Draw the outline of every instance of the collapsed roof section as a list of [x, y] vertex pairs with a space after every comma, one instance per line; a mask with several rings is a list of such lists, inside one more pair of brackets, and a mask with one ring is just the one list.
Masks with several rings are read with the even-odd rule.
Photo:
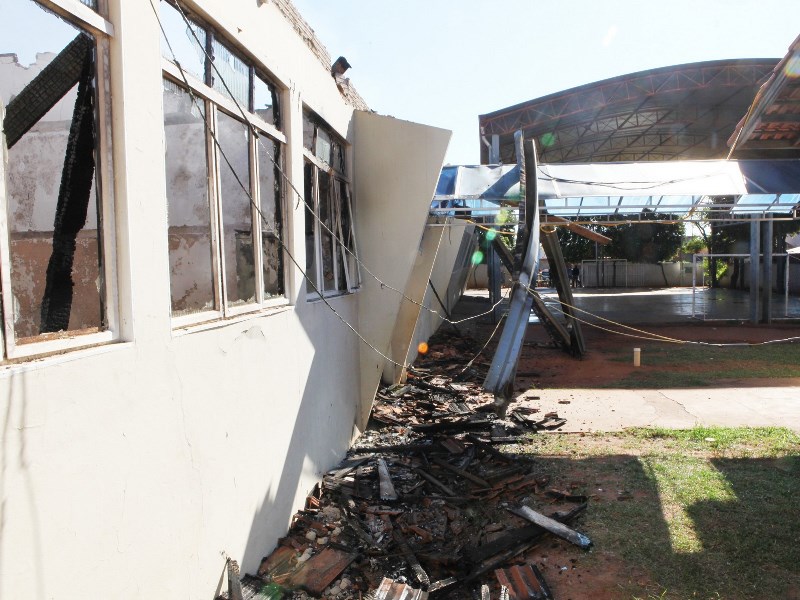
[[[497, 135], [500, 163], [516, 163], [513, 138], [514, 131], [523, 130], [525, 138], [536, 140], [540, 163], [601, 162], [724, 158], [728, 152], [726, 141], [750, 105], [761, 83], [775, 68], [778, 59], [737, 59], [694, 63], [654, 69], [616, 77], [559, 92], [480, 116], [481, 133], [487, 141]], [[482, 146], [481, 163], [490, 163], [488, 148]]]
[[791, 45], [787, 54], [774, 69], [769, 78], [759, 90], [749, 110], [739, 123], [729, 141], [732, 156], [747, 158], [800, 158], [800, 35]]
[[[703, 218], [751, 219], [753, 215], [796, 215], [800, 201], [800, 162], [793, 160], [709, 160], [629, 163], [560, 164], [540, 165], [537, 170], [538, 190], [544, 215], [578, 219], [585, 217], [613, 217], [626, 216], [640, 220], [647, 212]], [[449, 166], [442, 170], [432, 208], [433, 213], [453, 215], [492, 215], [505, 206], [515, 207], [520, 201], [519, 169], [517, 165], [483, 165], [479, 166]]]

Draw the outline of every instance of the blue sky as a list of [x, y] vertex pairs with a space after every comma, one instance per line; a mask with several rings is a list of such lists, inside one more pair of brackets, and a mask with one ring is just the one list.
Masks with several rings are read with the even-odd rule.
[[714, 59], [782, 57], [800, 32], [800, 0], [403, 0], [292, 0], [334, 57], [344, 55], [353, 67], [347, 74], [370, 106], [379, 113], [453, 130], [453, 136], [446, 160], [454, 165], [479, 163], [478, 115], [574, 86], [650, 68]]

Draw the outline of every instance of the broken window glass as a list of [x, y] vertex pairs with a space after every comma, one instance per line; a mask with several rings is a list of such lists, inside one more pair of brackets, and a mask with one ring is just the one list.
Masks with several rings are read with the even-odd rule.
[[219, 144], [219, 163], [223, 242], [225, 273], [225, 283], [228, 305], [232, 306], [255, 302], [255, 263], [252, 224], [252, 212], [250, 190], [250, 156], [249, 129], [245, 124], [219, 110], [217, 137]]
[[282, 232], [282, 191], [279, 167], [281, 163], [280, 145], [266, 136], [261, 136], [257, 149], [259, 161], [260, 207], [261, 214], [260, 218], [262, 233], [263, 273], [264, 294], [266, 298], [281, 296], [284, 292], [283, 275], [283, 249], [280, 243]]
[[185, 12], [181, 13], [175, 6], [166, 1], [161, 0], [160, 19], [166, 35], [166, 40], [162, 33], [161, 43], [162, 55], [169, 60], [178, 64], [182, 69], [196, 78], [205, 82], [206, 63], [205, 46], [207, 38], [207, 33], [205, 29], [190, 18]]
[[[217, 102], [209, 86], [231, 100], [243, 110], [254, 111], [269, 123], [279, 123], [277, 88], [268, 78], [258, 75], [246, 58], [209, 28], [190, 20], [188, 28], [182, 14], [182, 5], [162, 0], [162, 14], [172, 20], [165, 35], [174, 48], [176, 39], [183, 40], [178, 61], [194, 62], [193, 70], [203, 84], [190, 80], [191, 93], [202, 100], [209, 119], [203, 124], [202, 112], [187, 105], [192, 114], [170, 117], [165, 99], [165, 119], [177, 118], [198, 128], [192, 131], [195, 155], [200, 147], [209, 156], [194, 156], [195, 163], [168, 171], [168, 187], [186, 187], [188, 179], [197, 190], [201, 181], [205, 183], [202, 192], [175, 198], [178, 204], [189, 208], [198, 219], [190, 224], [203, 229], [203, 259], [188, 263], [176, 262], [173, 266], [173, 315], [185, 315], [210, 310], [221, 311], [224, 316], [255, 309], [262, 300], [284, 295], [283, 254], [278, 243], [282, 227], [280, 178], [272, 158], [281, 159], [280, 144], [241, 119], [239, 111], [227, 102]], [[178, 97], [190, 93], [182, 85], [169, 84], [171, 75], [165, 74], [167, 91], [170, 85], [178, 90]], [[186, 133], [171, 143], [176, 148], [189, 142]], [[267, 222], [254, 224], [259, 209], [264, 212]], [[203, 61], [204, 48], [209, 45], [213, 61]], [[205, 318], [201, 314], [195, 319], [181, 319], [180, 325]], [[181, 157], [177, 151], [173, 159], [177, 164]], [[171, 248], [176, 241], [171, 231]]]
[[87, 6], [93, 9], [93, 10], [97, 10], [98, 6], [97, 5], [97, 0], [81, 0], [82, 3]]
[[274, 125], [277, 129], [281, 129], [281, 123], [277, 87], [266, 79], [256, 73], [253, 82], [253, 89], [254, 103], [253, 112], [266, 122]]
[[[355, 244], [352, 221], [352, 208], [348, 181], [343, 177], [346, 173], [346, 152], [344, 142], [312, 113], [304, 110], [304, 144], [306, 155], [306, 200], [309, 210], [306, 215], [307, 261], [308, 277], [321, 284], [321, 290], [325, 293], [346, 293], [359, 285], [357, 260], [355, 256]], [[307, 289], [312, 292], [310, 284]]]
[[334, 265], [336, 248], [333, 235], [334, 227], [332, 205], [332, 193], [331, 178], [324, 172], [318, 170], [319, 200], [318, 209], [322, 262], [323, 291], [333, 291], [337, 290], [335, 269]]
[[199, 99], [194, 100], [186, 89], [168, 80], [164, 80], [164, 119], [166, 146], [166, 170], [168, 213], [168, 233], [172, 314], [176, 316], [216, 309], [213, 280], [211, 215], [208, 192], [208, 169], [204, 107]]
[[5, 167], [8, 229], [7, 251], [9, 255], [11, 290], [4, 290], [4, 296], [11, 299], [11, 305], [13, 332], [17, 343], [39, 341], [41, 334], [60, 332], [96, 332], [106, 328], [105, 286], [102, 259], [102, 234], [98, 212], [96, 104], [96, 51], [93, 37], [30, 0], [3, 0], [0, 4], [0, 66], [0, 98], [6, 110], [3, 126], [8, 147], [8, 162]]
[[316, 135], [316, 126], [312, 120], [311, 115], [305, 111], [303, 113], [303, 142], [304, 148], [313, 154], [314, 150]]
[[319, 289], [319, 279], [317, 273], [317, 246], [315, 236], [317, 225], [313, 212], [316, 212], [316, 205], [315, 201], [317, 182], [317, 168], [311, 163], [306, 160], [304, 175], [304, 200], [309, 210], [305, 211], [306, 266], [307, 290], [309, 294], [315, 293], [314, 286]]
[[250, 70], [249, 66], [225, 45], [215, 37], [212, 43], [212, 53], [214, 64], [211, 74], [212, 87], [235, 102], [243, 110], [249, 110]]

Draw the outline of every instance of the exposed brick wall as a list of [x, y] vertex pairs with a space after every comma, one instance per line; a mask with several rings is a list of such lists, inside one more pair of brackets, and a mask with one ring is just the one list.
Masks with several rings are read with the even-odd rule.
[[[291, 0], [271, 0], [318, 59], [326, 71], [330, 70], [332, 62], [331, 56], [314, 31], [301, 15]], [[343, 78], [337, 78], [337, 86], [348, 104], [359, 110], [369, 110], [368, 105], [352, 85], [349, 79]]]

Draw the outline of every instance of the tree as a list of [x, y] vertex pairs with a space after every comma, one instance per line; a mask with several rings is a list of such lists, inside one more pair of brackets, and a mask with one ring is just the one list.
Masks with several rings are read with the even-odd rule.
[[[604, 247], [604, 253], [607, 257], [627, 260], [631, 262], [655, 263], [671, 259], [680, 248], [683, 236], [683, 223], [674, 221], [674, 216], [645, 211], [642, 215], [642, 221], [668, 221], [664, 223], [645, 222], [641, 223], [622, 222], [618, 225], [587, 224], [587, 227], [610, 238], [612, 242]], [[558, 234], [565, 260], [572, 263], [595, 257], [595, 243], [564, 228], [559, 228]], [[622, 216], [614, 219], [622, 221]]]

